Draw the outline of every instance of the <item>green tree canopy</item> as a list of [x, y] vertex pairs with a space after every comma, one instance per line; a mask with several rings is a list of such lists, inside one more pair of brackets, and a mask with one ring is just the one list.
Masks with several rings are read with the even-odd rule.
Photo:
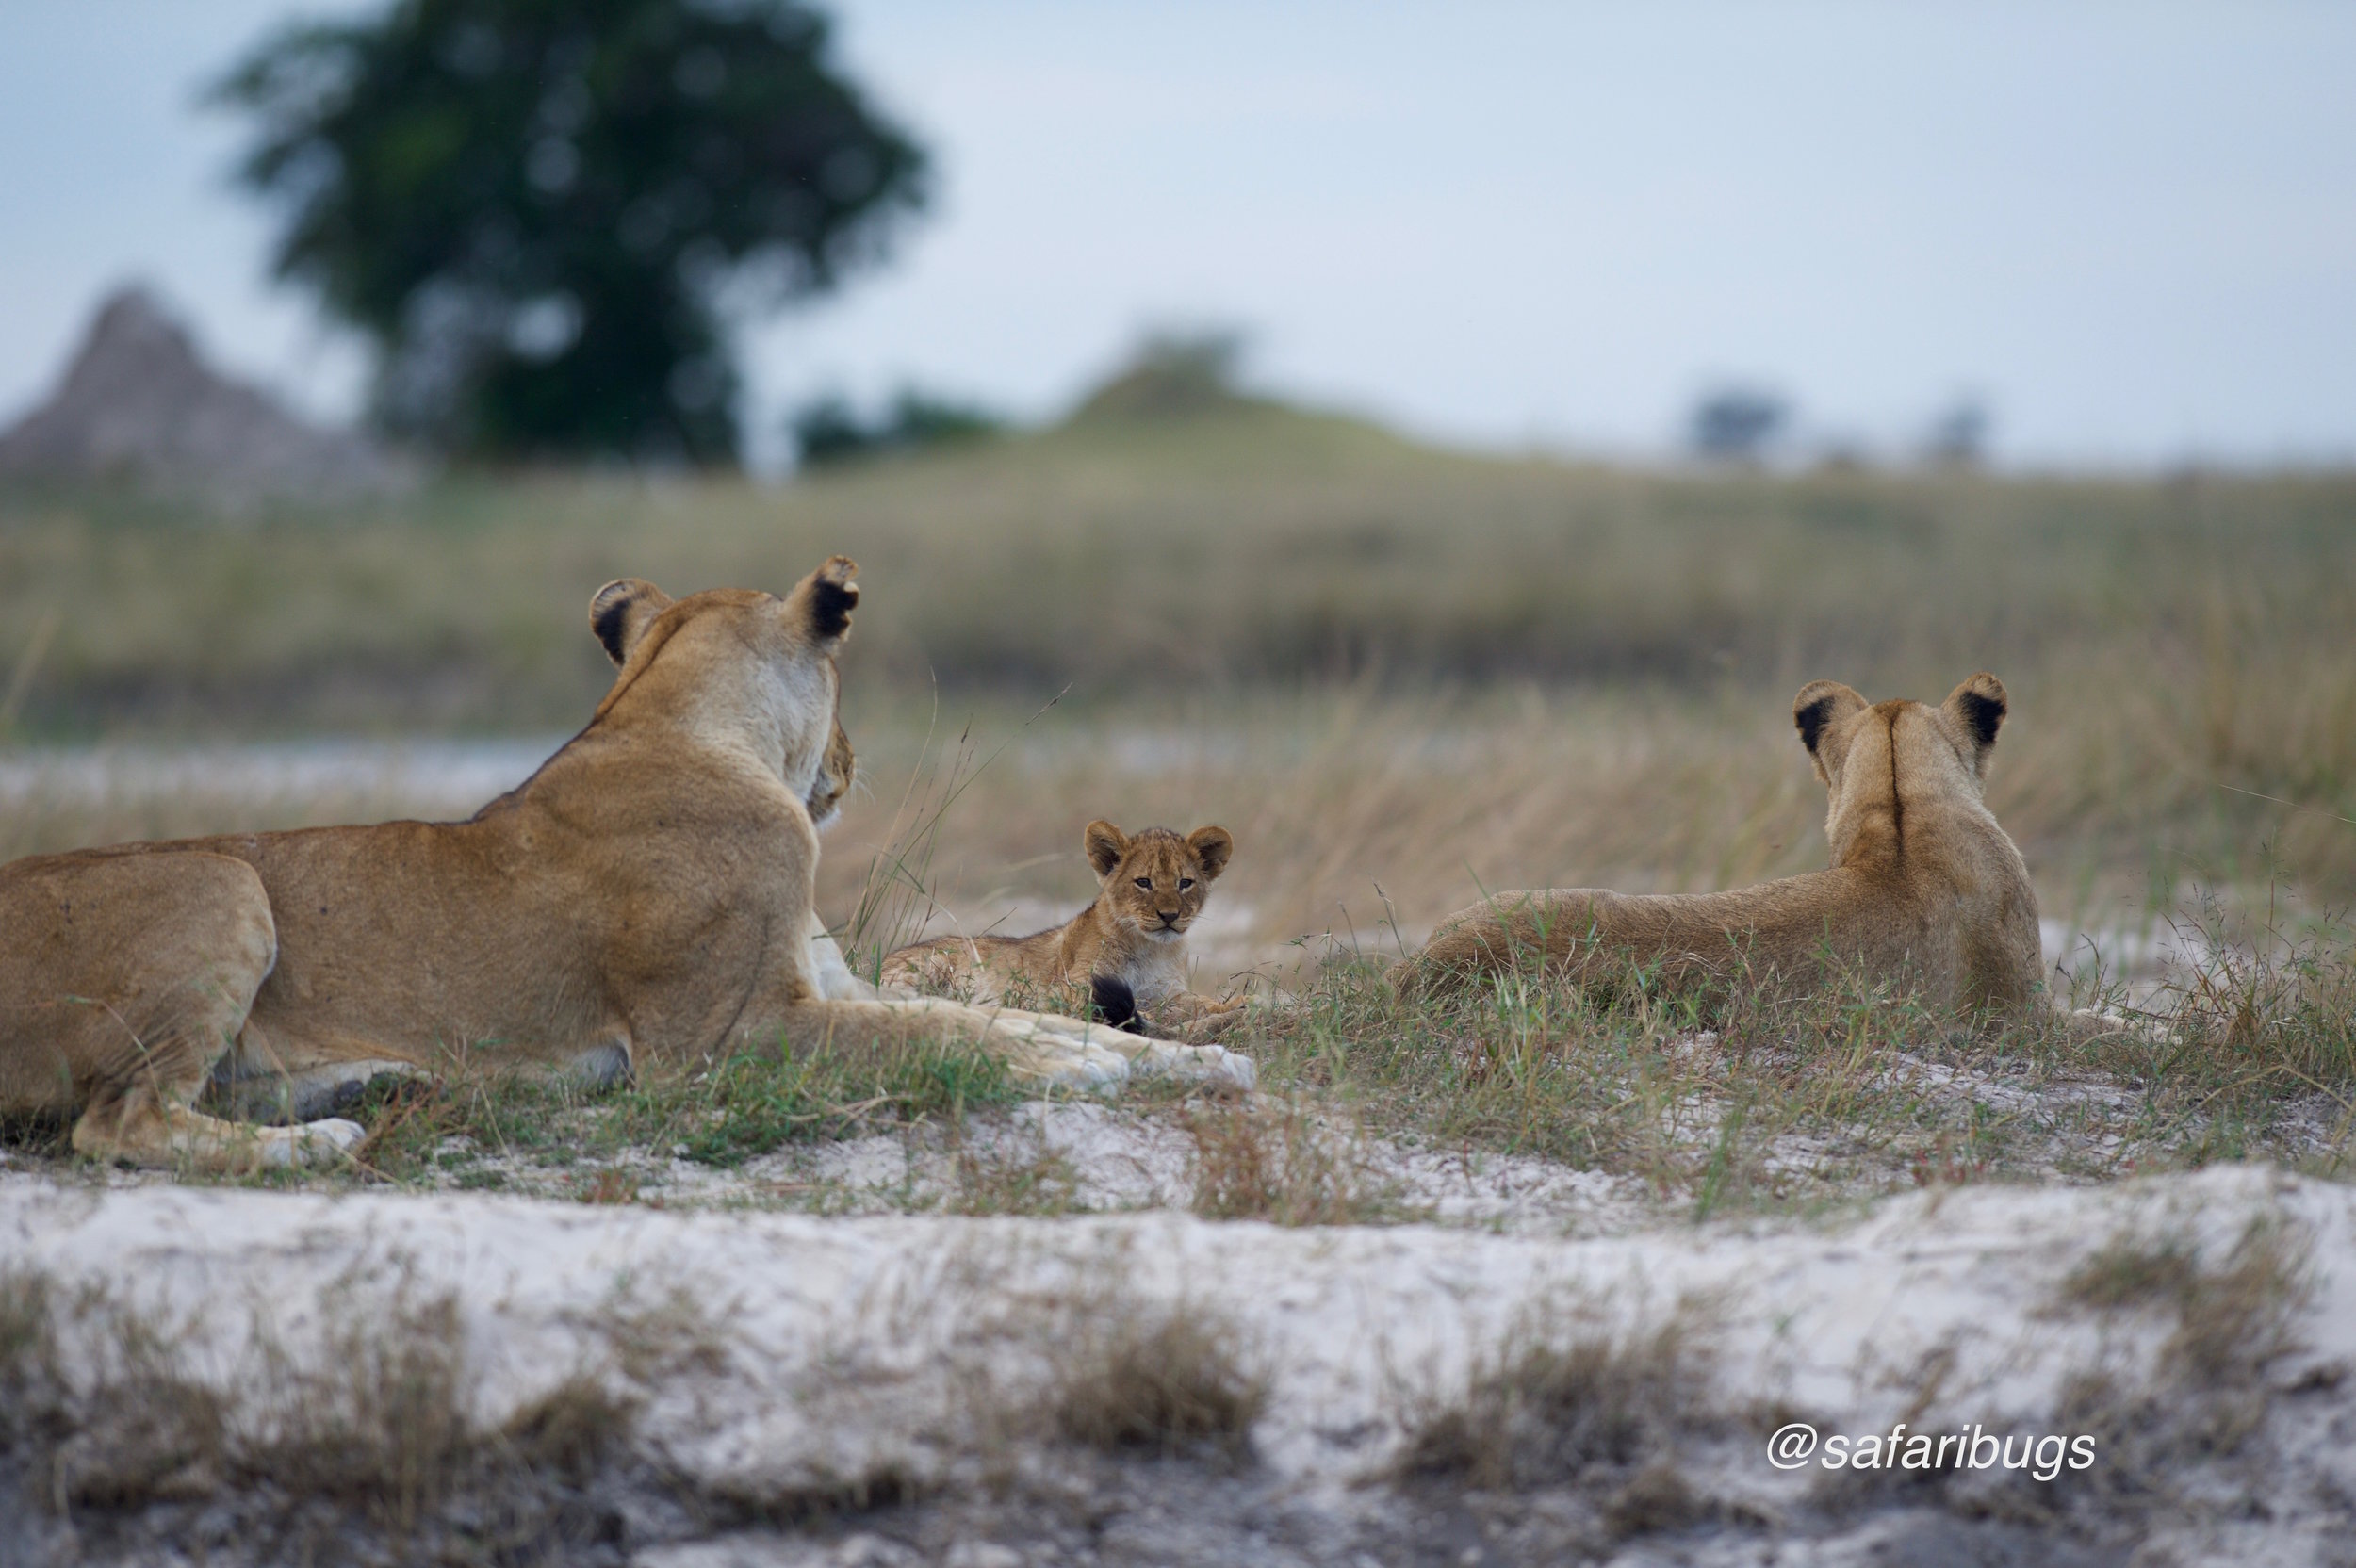
[[219, 99], [252, 111], [259, 125], [240, 177], [287, 212], [274, 262], [278, 274], [316, 289], [329, 310], [364, 331], [380, 349], [373, 410], [387, 428], [461, 454], [567, 458], [604, 454], [727, 465], [737, 457], [739, 380], [729, 328], [741, 315], [829, 289], [846, 273], [881, 259], [901, 220], [924, 204], [926, 155], [833, 65], [825, 17], [786, 0], [401, 0], [381, 20], [355, 25], [303, 25], [270, 40], [219, 85]]

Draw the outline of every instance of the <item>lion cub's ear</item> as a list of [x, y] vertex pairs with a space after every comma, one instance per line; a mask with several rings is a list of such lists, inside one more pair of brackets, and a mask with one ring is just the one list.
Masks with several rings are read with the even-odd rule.
[[1984, 776], [1987, 759], [2008, 711], [2008, 697], [2003, 683], [1990, 673], [1980, 672], [1961, 682], [1941, 704], [1941, 712], [1952, 721], [1971, 748], [1975, 772]]
[[653, 584], [643, 580], [624, 579], [608, 582], [594, 595], [588, 611], [591, 628], [615, 665], [621, 666], [653, 620], [675, 601]]
[[1089, 823], [1084, 831], [1084, 849], [1089, 862], [1100, 877], [1109, 876], [1119, 864], [1129, 847], [1129, 840], [1116, 825], [1099, 818]]
[[784, 601], [788, 625], [801, 629], [824, 651], [831, 653], [849, 634], [852, 612], [859, 601], [859, 590], [854, 580], [858, 572], [857, 564], [845, 556], [834, 556], [794, 587]]
[[1215, 880], [1225, 867], [1233, 852], [1233, 838], [1223, 827], [1207, 825], [1196, 829], [1187, 835], [1186, 841], [1200, 858], [1203, 876], [1205, 881]]
[[1819, 778], [1829, 787], [1835, 783], [1849, 743], [1844, 721], [1869, 706], [1860, 694], [1841, 683], [1821, 679], [1805, 686], [1793, 700], [1793, 721], [1805, 746], [1810, 753]]

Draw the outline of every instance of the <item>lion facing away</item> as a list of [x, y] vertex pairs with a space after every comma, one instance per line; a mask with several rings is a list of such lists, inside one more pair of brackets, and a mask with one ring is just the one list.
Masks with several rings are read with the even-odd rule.
[[1718, 894], [1637, 896], [1590, 889], [1502, 893], [1444, 920], [1421, 953], [1393, 968], [1393, 978], [1406, 992], [1438, 992], [1539, 961], [1578, 977], [1627, 960], [1665, 966], [1673, 977], [1720, 973], [1739, 958], [1756, 972], [1802, 985], [1828, 961], [1914, 985], [1926, 1002], [1956, 1011], [2023, 1019], [2045, 1005], [2037, 900], [2021, 853], [1982, 801], [1987, 761], [2008, 710], [2005, 690], [1992, 674], [1967, 678], [1937, 708], [1907, 699], [1873, 704], [1846, 685], [1816, 680], [1796, 695], [1792, 718], [1827, 793], [1831, 868]]
[[643, 581], [611, 583], [592, 601], [592, 625], [620, 668], [590, 723], [526, 782], [466, 820], [238, 835], [42, 856], [0, 868], [0, 1111], [79, 1111], [73, 1146], [87, 1155], [221, 1169], [331, 1159], [362, 1132], [347, 1120], [262, 1128], [200, 1114], [191, 1103], [209, 1077], [236, 1103], [312, 1115], [348, 1086], [384, 1070], [441, 1070], [473, 1060], [610, 1081], [644, 1064], [688, 1064], [737, 1047], [881, 1054], [924, 1039], [997, 1053], [1023, 1078], [1071, 1085], [1118, 1082], [1137, 1067], [1177, 1067], [1249, 1080], [1250, 1065], [1215, 1048], [1157, 1045], [1070, 1018], [979, 1009], [945, 1001], [829, 998], [811, 897], [818, 849], [811, 805], [830, 806], [849, 778], [851, 749], [838, 721], [838, 660], [859, 596], [852, 562], [835, 557], [781, 597], [759, 591], [715, 590], [675, 601]]
[[1178, 1029], [1237, 1011], [1244, 1004], [1216, 1000], [1188, 990], [1183, 941], [1233, 853], [1233, 837], [1221, 826], [1203, 826], [1183, 836], [1167, 827], [1147, 827], [1131, 836], [1103, 818], [1084, 829], [1083, 848], [1101, 883], [1099, 896], [1069, 922], [1024, 938], [947, 936], [903, 947], [887, 956], [882, 968], [883, 984], [929, 994], [967, 994], [987, 1001], [1016, 994], [1072, 997], [1075, 1005], [1094, 993], [1100, 1007], [1106, 1007], [1106, 980], [1118, 981], [1146, 1026]]

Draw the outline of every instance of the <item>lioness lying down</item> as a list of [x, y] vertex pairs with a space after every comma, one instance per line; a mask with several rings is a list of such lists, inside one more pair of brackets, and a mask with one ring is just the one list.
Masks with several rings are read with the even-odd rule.
[[380, 1070], [450, 1070], [470, 1059], [612, 1081], [644, 1061], [686, 1062], [742, 1045], [841, 1053], [876, 1052], [922, 1039], [981, 1046], [1038, 1083], [1111, 1084], [1137, 1068], [1174, 1068], [1250, 1081], [1252, 1064], [1214, 1047], [1168, 1046], [1069, 1018], [925, 1001], [829, 997], [829, 974], [842, 966], [814, 914], [815, 803], [824, 814], [850, 779], [851, 751], [838, 721], [838, 657], [859, 597], [853, 563], [837, 556], [785, 596], [723, 589], [674, 601], [642, 581], [610, 583], [592, 602], [592, 625], [621, 668], [588, 726], [523, 784], [462, 824], [409, 822], [132, 845], [27, 858], [0, 869], [0, 1112], [79, 1110], [72, 1144], [86, 1155], [218, 1169], [332, 1158], [362, 1135], [349, 1120], [265, 1128], [199, 1114], [190, 1103], [210, 1076], [234, 1104], [309, 1116]]
[[1074, 1007], [1086, 1005], [1091, 993], [1113, 1024], [1124, 1021], [1104, 1001], [1108, 981], [1149, 1030], [1164, 1031], [1200, 1024], [1237, 1012], [1244, 1004], [1197, 994], [1188, 989], [1182, 942], [1233, 854], [1233, 837], [1221, 826], [1203, 826], [1183, 836], [1167, 827], [1147, 827], [1133, 835], [1100, 818], [1083, 829], [1083, 850], [1100, 880], [1100, 896], [1065, 923], [1023, 938], [945, 936], [898, 948], [880, 966], [883, 983], [913, 993], [963, 994], [986, 1002], [1019, 992], [1072, 996]]
[[2045, 1005], [2037, 901], [2021, 856], [1981, 799], [1987, 761], [2008, 709], [2003, 683], [1985, 672], [1964, 681], [1937, 708], [1906, 699], [1872, 704], [1846, 685], [1817, 680], [1794, 698], [1793, 721], [1827, 790], [1831, 869], [1713, 894], [1638, 896], [1584, 889], [1502, 893], [1444, 921], [1422, 952], [1393, 968], [1393, 980], [1408, 992], [1446, 990], [1482, 975], [1540, 963], [1576, 974], [1630, 960], [1665, 965], [1674, 978], [1728, 972], [1739, 960], [1790, 984], [1816, 976], [1826, 959], [1917, 986], [1926, 1001], [1955, 1010], [2021, 1018]]

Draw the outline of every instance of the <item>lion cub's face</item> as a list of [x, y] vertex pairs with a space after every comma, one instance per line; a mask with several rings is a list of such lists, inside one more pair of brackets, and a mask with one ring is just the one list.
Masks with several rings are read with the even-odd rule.
[[1166, 827], [1148, 827], [1131, 838], [1106, 820], [1091, 822], [1083, 834], [1088, 859], [1103, 880], [1099, 906], [1122, 928], [1154, 941], [1177, 942], [1202, 909], [1210, 885], [1225, 867], [1234, 848], [1231, 835], [1219, 826], [1203, 826], [1184, 837]]

